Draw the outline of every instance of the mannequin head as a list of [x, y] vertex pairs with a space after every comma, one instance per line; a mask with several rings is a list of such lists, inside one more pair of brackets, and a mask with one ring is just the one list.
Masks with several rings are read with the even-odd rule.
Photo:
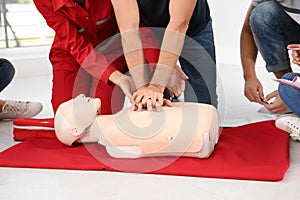
[[96, 118], [98, 110], [100, 109], [101, 103], [100, 99], [96, 98], [92, 98], [86, 97], [82, 94], [75, 98], [63, 103], [59, 106], [55, 115], [54, 121], [54, 125], [57, 138], [63, 143], [71, 146], [75, 141], [79, 139], [85, 135], [87, 130]]

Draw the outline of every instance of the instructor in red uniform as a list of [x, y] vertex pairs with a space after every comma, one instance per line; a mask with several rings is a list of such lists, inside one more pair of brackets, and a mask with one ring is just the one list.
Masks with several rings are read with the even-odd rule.
[[117, 41], [104, 50], [95, 50], [95, 47], [104, 41], [108, 44], [112, 43], [107, 39], [118, 33], [118, 29], [110, 0], [34, 0], [35, 5], [46, 21], [48, 25], [55, 31], [55, 37], [51, 48], [49, 57], [53, 68], [52, 105], [55, 113], [60, 104], [75, 97], [81, 93], [87, 96], [100, 98], [102, 103], [101, 110], [101, 114], [110, 114], [118, 111], [123, 108], [124, 99], [124, 95], [121, 89], [115, 86], [123, 75], [128, 69], [122, 53], [121, 43]]

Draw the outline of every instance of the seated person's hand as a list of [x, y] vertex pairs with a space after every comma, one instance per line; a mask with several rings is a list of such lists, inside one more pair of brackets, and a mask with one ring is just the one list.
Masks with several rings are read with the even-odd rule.
[[148, 111], [152, 111], [150, 110], [154, 107], [159, 107], [163, 106], [163, 92], [164, 88], [157, 84], [150, 84], [146, 87], [139, 88], [136, 92], [134, 92], [131, 98], [131, 102], [133, 105], [133, 110], [137, 110], [141, 112], [142, 108], [146, 107]]
[[300, 44], [290, 44], [289, 46], [288, 44], [288, 49], [292, 50], [292, 55], [291, 53], [292, 59], [292, 61], [293, 63], [298, 65], [299, 67], [300, 65]]
[[251, 102], [255, 102], [263, 105], [263, 101], [264, 97], [262, 84], [260, 82], [257, 78], [253, 78], [251, 79], [247, 79], [245, 82], [244, 94], [248, 99]]
[[[275, 114], [279, 114], [283, 113], [288, 110], [288, 108], [284, 103], [280, 97], [278, 91], [276, 90], [266, 96], [264, 100], [264, 105], [270, 112]], [[269, 102], [272, 98], [276, 98], [277, 99], [273, 102]]]
[[185, 89], [185, 82], [188, 78], [188, 76], [184, 73], [180, 67], [176, 65], [174, 69], [171, 74], [170, 78], [166, 86], [170, 94], [173, 94], [170, 96], [174, 97], [174, 94], [177, 98], [178, 97], [182, 94]]

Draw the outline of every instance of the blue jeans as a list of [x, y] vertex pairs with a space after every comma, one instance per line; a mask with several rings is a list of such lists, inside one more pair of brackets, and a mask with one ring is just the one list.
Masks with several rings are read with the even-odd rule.
[[[300, 89], [295, 88], [287, 85], [283, 84], [280, 83], [278, 89], [279, 94], [284, 103], [287, 105], [290, 110], [300, 117]], [[291, 80], [296, 76], [300, 76], [300, 73], [286, 73], [282, 78], [284, 79]]]
[[15, 72], [15, 70], [12, 64], [8, 60], [1, 58], [0, 59], [0, 92], [9, 84], [14, 76]]
[[300, 43], [300, 25], [296, 22], [281, 8], [280, 4], [273, 1], [267, 1], [258, 4], [254, 9], [250, 16], [250, 24], [256, 45], [258, 49], [266, 63], [266, 67], [269, 72], [276, 72], [284, 70], [290, 68], [290, 59], [288, 54], [287, 45], [294, 43]]
[[212, 21], [210, 20], [206, 27], [202, 31], [195, 35], [191, 37], [187, 36], [184, 45], [179, 61], [183, 71], [186, 73], [189, 78], [186, 87], [184, 94], [184, 98], [186, 102], [192, 102], [205, 103], [213, 105], [216, 107], [218, 103], [216, 91], [216, 74], [215, 49], [213, 32], [212, 25]]

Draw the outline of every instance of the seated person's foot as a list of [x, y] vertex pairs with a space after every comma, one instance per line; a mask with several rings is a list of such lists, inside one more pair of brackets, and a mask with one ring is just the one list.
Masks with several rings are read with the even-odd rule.
[[2, 108], [2, 111], [0, 111], [0, 120], [3, 119], [8, 119], [25, 118], [29, 118], [34, 116], [41, 112], [42, 108], [43, 108], [42, 104], [38, 102], [18, 101], [6, 100]]
[[300, 141], [300, 119], [297, 115], [293, 114], [283, 114], [276, 119], [275, 124], [276, 127], [289, 133], [292, 139]]

